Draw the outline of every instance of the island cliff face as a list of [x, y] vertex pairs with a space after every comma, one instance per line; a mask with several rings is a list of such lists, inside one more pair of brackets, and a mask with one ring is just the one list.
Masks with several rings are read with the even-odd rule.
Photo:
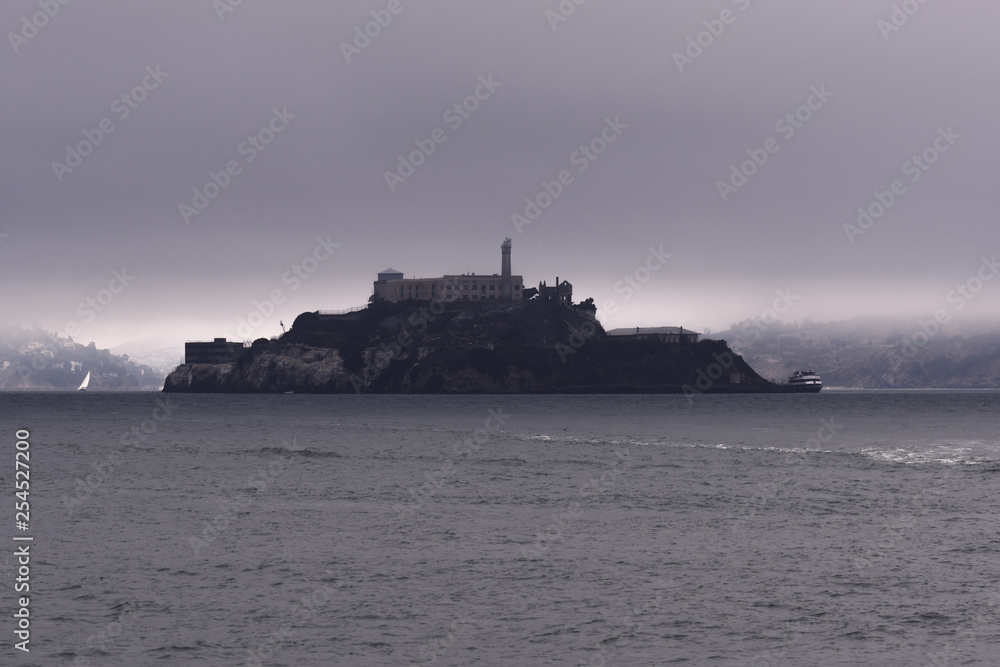
[[722, 341], [707, 340], [696, 343], [669, 343], [607, 335], [590, 310], [546, 302], [531, 302], [505, 307], [484, 302], [440, 303], [441, 302], [376, 303], [362, 311], [333, 317], [304, 312], [279, 340], [259, 339], [231, 364], [182, 364], [166, 378], [164, 392], [356, 393], [669, 393], [780, 392], [788, 389], [764, 380]]

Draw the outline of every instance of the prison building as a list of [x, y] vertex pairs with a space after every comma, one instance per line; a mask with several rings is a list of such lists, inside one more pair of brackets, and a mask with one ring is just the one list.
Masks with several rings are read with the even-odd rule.
[[236, 361], [237, 357], [245, 351], [244, 343], [240, 342], [231, 342], [224, 338], [216, 338], [211, 342], [185, 342], [185, 364], [211, 364], [228, 363]]
[[538, 299], [544, 301], [557, 302], [567, 306], [572, 306], [572, 284], [565, 280], [561, 282], [557, 276], [555, 285], [549, 287], [545, 281], [541, 281], [537, 290]]
[[512, 275], [510, 261], [511, 241], [508, 237], [502, 244], [502, 262], [500, 274], [479, 274], [473, 273], [432, 278], [404, 278], [403, 273], [392, 268], [379, 272], [374, 283], [374, 298], [394, 303], [407, 300], [427, 301], [440, 300], [445, 302], [460, 301], [502, 300], [518, 302], [522, 301], [523, 289], [523, 278], [519, 275]]

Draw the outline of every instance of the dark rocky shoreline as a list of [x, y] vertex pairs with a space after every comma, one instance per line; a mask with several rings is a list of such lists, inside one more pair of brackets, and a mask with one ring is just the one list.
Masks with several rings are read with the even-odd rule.
[[503, 308], [470, 303], [410, 302], [375, 304], [362, 311], [341, 315], [301, 314], [287, 333], [277, 340], [259, 339], [230, 364], [182, 364], [165, 379], [164, 392], [465, 394], [570, 393], [788, 393], [794, 389], [764, 380], [723, 341], [703, 340], [696, 343], [673, 343], [608, 336], [586, 306], [569, 307], [555, 303], [531, 302]]

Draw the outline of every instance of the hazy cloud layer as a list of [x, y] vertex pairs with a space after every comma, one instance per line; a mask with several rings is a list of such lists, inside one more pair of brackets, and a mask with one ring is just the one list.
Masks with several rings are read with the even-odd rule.
[[[995, 175], [999, 6], [984, 0], [950, 3], [939, 0], [816, 2], [741, 0], [690, 2], [572, 0], [296, 2], [182, 0], [133, 2], [11, 0], [0, 7], [0, 80], [4, 92], [0, 184], [0, 300], [5, 321], [79, 327], [78, 340], [108, 344], [169, 329], [187, 337], [234, 336], [238, 321], [257, 310], [267, 315], [258, 335], [272, 335], [303, 310], [346, 308], [366, 303], [376, 271], [391, 266], [413, 276], [499, 271], [501, 240], [513, 237], [513, 268], [531, 284], [558, 276], [574, 282], [576, 298], [595, 297], [607, 326], [675, 324], [718, 328], [768, 309], [781, 289], [797, 296], [784, 317], [828, 319], [891, 312], [917, 317], [955, 305], [947, 297], [959, 284], [971, 291], [960, 316], [983, 317], [996, 312], [1000, 289], [989, 260], [999, 251]], [[643, 268], [653, 249], [672, 255], [658, 270]]]

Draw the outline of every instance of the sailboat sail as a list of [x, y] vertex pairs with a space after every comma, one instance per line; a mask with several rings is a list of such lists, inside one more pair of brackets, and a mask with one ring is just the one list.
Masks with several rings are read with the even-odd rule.
[[91, 373], [89, 370], [88, 372], [78, 389], [80, 391], [87, 391], [91, 378]]

